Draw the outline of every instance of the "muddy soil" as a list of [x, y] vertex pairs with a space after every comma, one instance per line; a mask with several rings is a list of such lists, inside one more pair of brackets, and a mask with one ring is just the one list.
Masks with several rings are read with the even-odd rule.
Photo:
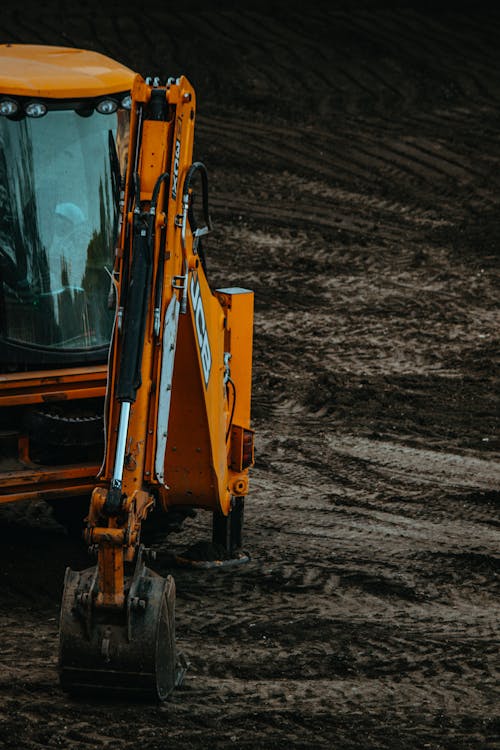
[[69, 699], [59, 688], [56, 669], [59, 607], [65, 566], [88, 566], [87, 553], [58, 526], [42, 504], [1, 510], [0, 747], [16, 750], [46, 747], [136, 749], [280, 748], [486, 750], [500, 747], [499, 704], [499, 553], [500, 443], [499, 438], [500, 12], [435, 4], [432, 11], [373, 2], [314, 4], [306, 11], [277, 2], [246, 5], [221, 4], [216, 12], [199, 3], [168, 10], [162, 5], [142, 13], [105, 10], [93, 0], [76, 4], [60, 0], [28, 12], [23, 4], [1, 11], [0, 41], [75, 45], [103, 51], [147, 75], [188, 75], [198, 94], [197, 155], [209, 168], [214, 230], [207, 245], [211, 283], [244, 286], [256, 292], [252, 422], [256, 432], [256, 462], [245, 507], [245, 544], [252, 561], [230, 571], [171, 570], [166, 553], [208, 536], [210, 521], [203, 512], [160, 546], [157, 570], [177, 580], [177, 643], [191, 663], [183, 685], [161, 706]]

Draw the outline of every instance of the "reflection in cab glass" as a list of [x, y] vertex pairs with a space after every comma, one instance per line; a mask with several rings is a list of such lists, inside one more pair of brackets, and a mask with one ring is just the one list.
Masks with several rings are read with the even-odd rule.
[[122, 109], [108, 116], [94, 111], [83, 116], [72, 110], [55, 110], [36, 120], [26, 117], [20, 119], [0, 118], [0, 341], [8, 361], [10, 344], [18, 351], [45, 350], [45, 362], [50, 363], [50, 352], [81, 352], [83, 360], [92, 359], [92, 352], [101, 351], [109, 345], [114, 313], [108, 304], [111, 271], [117, 230], [116, 168], [125, 169], [128, 112]]

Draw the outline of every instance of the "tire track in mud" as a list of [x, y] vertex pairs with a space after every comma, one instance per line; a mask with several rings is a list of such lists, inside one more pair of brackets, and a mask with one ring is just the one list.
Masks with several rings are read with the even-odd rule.
[[377, 466], [381, 471], [394, 472], [402, 471], [409, 476], [409, 481], [423, 482], [462, 488], [476, 488], [480, 490], [495, 490], [500, 484], [500, 461], [486, 460], [481, 458], [413, 448], [405, 445], [397, 446], [392, 442], [362, 440], [359, 436], [351, 439], [344, 437], [330, 439], [330, 446], [336, 453], [345, 453], [350, 456], [361, 457]]
[[[281, 157], [281, 175], [259, 170], [255, 176], [262, 184], [265, 197], [257, 199], [248, 188], [248, 178], [241, 180], [238, 175], [227, 176], [233, 184], [232, 193], [226, 194], [217, 187], [224, 179], [221, 171], [215, 173], [216, 196], [211, 198], [213, 209], [221, 219], [229, 218], [276, 226], [291, 226], [308, 229], [314, 226], [335, 232], [342, 243], [361, 242], [393, 245], [400, 242], [403, 233], [406, 247], [423, 248], [432, 244], [433, 236], [442, 237], [448, 228], [460, 243], [466, 216], [470, 214], [471, 228], [478, 222], [476, 205], [479, 201], [493, 211], [500, 186], [492, 171], [493, 161], [485, 162], [477, 151], [459, 150], [443, 138], [431, 148], [429, 135], [382, 138], [362, 137], [355, 148], [338, 133], [335, 140], [312, 141], [311, 146], [304, 146], [308, 134], [304, 130], [288, 139], [285, 149], [279, 132], [252, 138], [251, 128], [239, 122], [237, 134], [222, 121], [207, 128], [202, 124], [203, 138], [207, 141], [218, 139], [221, 150], [227, 142], [239, 145], [233, 158], [252, 173], [260, 163], [268, 171]], [[223, 164], [224, 158], [218, 159], [216, 150], [210, 158]], [[285, 208], [282, 198], [283, 194], [289, 196]], [[457, 201], [457, 190], [462, 193], [464, 199]]]
[[[472, 606], [469, 615], [457, 622], [456, 605], [438, 607], [435, 602], [409, 608], [406, 600], [398, 606], [398, 587], [382, 578], [352, 573], [352, 558], [349, 558], [345, 582], [332, 584], [332, 576], [313, 570], [303, 582], [296, 567], [285, 568], [278, 591], [286, 591], [293, 572], [300, 577], [291, 586], [292, 596], [281, 593], [282, 615], [271, 620], [263, 614], [249, 623], [245, 618], [248, 608], [242, 608], [242, 620], [235, 618], [233, 628], [225, 627], [219, 640], [213, 638], [219, 625], [216, 619], [199, 643], [191, 633], [188, 641], [200, 645], [194, 665], [196, 676], [190, 686], [200, 685], [201, 691], [195, 694], [201, 705], [211, 700], [212, 690], [216, 689], [237, 705], [237, 698], [244, 694], [251, 705], [264, 702], [268, 710], [276, 710], [285, 694], [289, 708], [303, 715], [308, 704], [310, 717], [318, 715], [318, 706], [328, 711], [335, 705], [335, 713], [348, 714], [352, 711], [353, 691], [361, 701], [366, 716], [388, 701], [395, 712], [407, 710], [411, 705], [423, 707], [422, 695], [432, 696], [430, 705], [442, 709], [452, 706], [451, 716], [471, 715], [462, 705], [473, 697], [478, 716], [492, 707], [495, 676], [486, 663], [494, 657], [495, 620], [489, 611]], [[204, 663], [202, 645], [208, 639], [219, 656], [214, 667]], [[256, 680], [254, 654], [264, 648], [268, 653], [262, 655]], [[478, 659], [483, 665], [482, 680], [477, 684]], [[447, 673], [453, 682], [443, 693], [443, 682]], [[368, 678], [373, 693], [365, 692], [363, 681]], [[256, 594], [261, 602], [265, 601], [257, 587]], [[366, 594], [378, 587], [379, 595]], [[233, 602], [239, 599], [233, 588]], [[324, 577], [329, 582], [323, 590]], [[414, 626], [426, 622], [433, 625]], [[315, 602], [311, 608], [311, 593]]]
[[[357, 134], [357, 140], [354, 144], [346, 131], [348, 126], [340, 122], [334, 133], [322, 132], [314, 133], [307, 127], [289, 128], [263, 125], [242, 120], [227, 121], [227, 118], [201, 116], [199, 120], [202, 137], [212, 137], [214, 142], [228, 140], [232, 149], [237, 144], [242, 146], [237, 153], [238, 158], [249, 163], [255, 155], [263, 154], [279, 160], [282, 166], [287, 157], [292, 167], [304, 168], [310, 174], [337, 179], [343, 174], [350, 183], [354, 177], [373, 183], [372, 168], [382, 166], [392, 174], [403, 171], [417, 179], [421, 170], [421, 178], [430, 184], [435, 184], [435, 177], [454, 178], [462, 182], [484, 176], [484, 172], [477, 168], [477, 155], [468, 158], [454, 147], [443, 135], [437, 143], [424, 134], [420, 137], [392, 129], [387, 129], [376, 119], [363, 121], [365, 130]], [[360, 168], [359, 172], [354, 171], [356, 167]]]

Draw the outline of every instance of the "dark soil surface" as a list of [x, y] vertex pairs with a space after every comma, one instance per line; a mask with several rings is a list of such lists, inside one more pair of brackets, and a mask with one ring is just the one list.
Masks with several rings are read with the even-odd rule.
[[245, 546], [252, 561], [229, 570], [170, 570], [167, 554], [208, 535], [210, 519], [202, 512], [159, 549], [158, 573], [173, 573], [177, 584], [177, 642], [191, 663], [183, 685], [161, 706], [70, 699], [60, 689], [57, 677], [58, 614], [65, 566], [87, 567], [87, 553], [64, 533], [41, 504], [1, 509], [0, 747], [16, 750], [48, 747], [171, 750], [284, 748], [482, 750], [500, 748], [499, 633], [500, 449], [499, 428], [500, 164], [500, 12], [435, 4], [433, 12], [392, 3], [310, 4], [302, 9], [274, 2], [252, 6], [224, 4], [215, 12], [202, 5], [152, 6], [146, 11], [105, 11], [95, 2], [49, 2], [28, 13], [24, 4], [1, 10], [0, 41], [61, 44], [102, 50], [146, 75], [187, 75], [198, 91], [197, 155], [209, 168], [214, 229], [207, 245], [212, 285], [240, 285], [255, 290], [253, 425], [256, 431], [256, 461], [246, 506]]

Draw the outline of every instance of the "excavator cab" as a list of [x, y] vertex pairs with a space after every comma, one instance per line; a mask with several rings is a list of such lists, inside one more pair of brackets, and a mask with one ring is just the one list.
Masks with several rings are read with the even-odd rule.
[[70, 48], [0, 44], [0, 503], [29, 498], [49, 501], [59, 521], [81, 533], [85, 497], [92, 491], [104, 448], [103, 418], [108, 356], [115, 314], [115, 291], [111, 280], [119, 223], [119, 191], [127, 166], [132, 82], [136, 73], [100, 54]]
[[164, 578], [147, 565], [155, 557], [145, 543], [144, 527], [152, 520], [157, 531], [172, 528], [199, 508], [212, 514], [211, 552], [195, 546], [176, 562], [201, 567], [239, 564], [250, 559], [241, 549], [243, 502], [249, 488], [249, 470], [254, 464], [254, 437], [250, 422], [252, 366], [253, 291], [237, 286], [211, 288], [203, 242], [211, 230], [207, 168], [193, 158], [196, 94], [186, 76], [164, 80], [143, 76], [98, 53], [70, 48], [0, 44], [0, 502], [35, 499], [48, 501], [60, 514], [83, 498], [80, 532], [96, 562], [80, 572], [67, 568], [61, 607], [59, 663], [60, 685], [70, 693], [102, 691], [164, 700], [181, 681], [187, 664], [176, 650], [174, 577]]
[[64, 101], [64, 106], [41, 99], [35, 103], [4, 97], [0, 104], [0, 188], [0, 310], [1, 361], [3, 369], [22, 369], [106, 361], [113, 321], [113, 309], [108, 302], [119, 211], [117, 189], [125, 164], [129, 114], [123, 103], [130, 105], [130, 96], [124, 93], [116, 99]]
[[[131, 102], [129, 90], [102, 95], [97, 95], [71, 98], [19, 95], [0, 92], [0, 348], [3, 371], [22, 370], [106, 361], [114, 315], [109, 296], [118, 226], [120, 180], [126, 168]], [[15, 48], [4, 48], [3, 55]]]

